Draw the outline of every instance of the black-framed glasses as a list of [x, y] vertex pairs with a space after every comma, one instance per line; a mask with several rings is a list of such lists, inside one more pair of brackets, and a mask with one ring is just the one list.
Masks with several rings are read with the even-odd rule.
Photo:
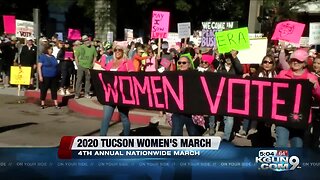
[[263, 64], [275, 64], [271, 61], [263, 61]]
[[183, 64], [184, 65], [188, 63], [189, 62], [183, 61], [178, 61], [177, 64], [179, 65]]

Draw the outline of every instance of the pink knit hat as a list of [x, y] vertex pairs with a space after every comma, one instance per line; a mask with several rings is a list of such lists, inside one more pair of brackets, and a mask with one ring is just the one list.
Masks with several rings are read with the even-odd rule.
[[290, 58], [291, 59], [297, 59], [299, 61], [303, 62], [307, 60], [308, 56], [308, 54], [305, 50], [301, 49], [298, 49], [294, 51]]
[[213, 64], [212, 63], [214, 59], [214, 56], [206, 54], [203, 54], [202, 56], [202, 60], [208, 62], [209, 64]]

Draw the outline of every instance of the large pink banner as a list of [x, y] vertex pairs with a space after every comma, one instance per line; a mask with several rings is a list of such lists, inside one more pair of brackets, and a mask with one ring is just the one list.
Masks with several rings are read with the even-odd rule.
[[7, 15], [3, 15], [4, 28], [4, 32], [7, 34], [16, 34], [16, 21], [15, 16]]
[[81, 38], [81, 34], [80, 30], [76, 29], [73, 29], [69, 28], [68, 31], [68, 39], [71, 40], [80, 40]]
[[272, 37], [272, 40], [281, 40], [293, 43], [299, 44], [300, 40], [301, 37], [304, 30], [305, 24], [292, 21], [285, 21], [277, 24], [276, 28]]
[[152, 16], [152, 22], [151, 37], [152, 39], [159, 38], [167, 38], [169, 29], [169, 24], [170, 12], [160, 11], [153, 11]]

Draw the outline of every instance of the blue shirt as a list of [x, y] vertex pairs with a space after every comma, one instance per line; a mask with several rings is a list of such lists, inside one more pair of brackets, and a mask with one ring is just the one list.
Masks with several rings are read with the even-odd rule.
[[58, 72], [58, 64], [57, 59], [53, 56], [48, 56], [45, 54], [41, 54], [39, 57], [39, 63], [42, 63], [41, 72], [42, 70], [42, 76], [45, 77], [56, 77]]

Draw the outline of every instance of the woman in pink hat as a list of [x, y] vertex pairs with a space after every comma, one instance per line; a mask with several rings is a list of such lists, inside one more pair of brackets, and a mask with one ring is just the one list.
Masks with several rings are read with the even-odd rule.
[[[298, 49], [294, 51], [290, 57], [289, 61], [288, 66], [283, 66], [285, 64], [282, 57], [279, 57], [279, 58], [284, 69], [275, 77], [277, 78], [290, 79], [307, 79], [313, 84], [313, 88], [312, 93], [315, 98], [315, 99], [319, 100], [320, 98], [320, 88], [317, 76], [316, 76], [308, 71], [307, 66], [307, 62], [308, 54], [305, 50], [301, 49]], [[276, 142], [276, 146], [279, 147], [288, 147], [289, 137], [291, 138], [290, 141], [291, 147], [303, 147], [303, 141], [302, 139], [304, 135], [304, 130], [299, 130], [285, 127], [281, 126], [277, 126], [276, 129], [277, 138]]]
[[214, 60], [214, 56], [212, 55], [207, 54], [203, 54], [201, 57], [200, 63], [198, 67], [197, 66], [197, 70], [203, 72], [205, 71], [214, 72], [214, 68], [212, 63]]

